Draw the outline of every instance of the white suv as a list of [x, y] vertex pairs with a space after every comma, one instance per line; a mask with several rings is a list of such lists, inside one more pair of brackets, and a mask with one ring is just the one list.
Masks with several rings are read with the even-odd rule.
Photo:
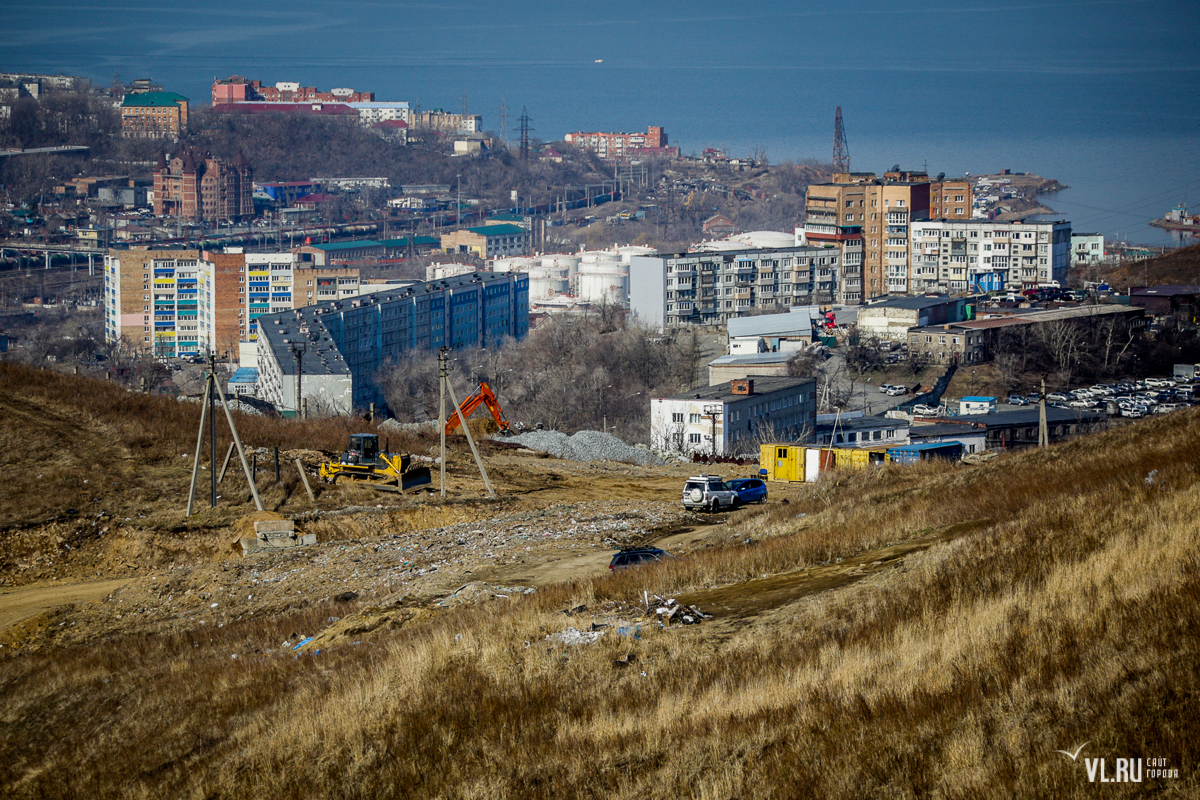
[[732, 509], [737, 507], [738, 503], [736, 492], [728, 488], [719, 476], [705, 474], [689, 478], [683, 489], [682, 499], [684, 507], [689, 510], [705, 509], [714, 512], [722, 508]]

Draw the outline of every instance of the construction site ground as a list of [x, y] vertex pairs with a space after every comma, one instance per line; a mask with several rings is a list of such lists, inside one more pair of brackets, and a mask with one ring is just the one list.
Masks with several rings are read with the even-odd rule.
[[[137, 633], [164, 632], [284, 613], [316, 603], [342, 600], [348, 608], [400, 598], [427, 606], [471, 583], [528, 588], [605, 574], [612, 555], [619, 547], [654, 543], [678, 555], [730, 534], [730, 523], [749, 511], [700, 515], [683, 510], [680, 500], [683, 479], [704, 469], [688, 464], [652, 467], [559, 460], [530, 451], [483, 445], [488, 473], [498, 496], [491, 500], [461, 436], [447, 467], [447, 498], [440, 497], [436, 465], [431, 487], [406, 494], [379, 491], [360, 483], [330, 485], [314, 482], [317, 504], [295, 490], [282, 502], [270, 475], [259, 484], [268, 512], [231, 506], [223, 499], [210, 511], [204, 478], [198, 513], [184, 520], [188, 469], [180, 464], [176, 500], [139, 513], [115, 496], [104, 498], [112, 507], [81, 514], [70, 508], [51, 520], [6, 530], [5, 570], [0, 595], [0, 650]], [[238, 539], [253, 535], [254, 518], [295, 518], [297, 530], [318, 534], [318, 545], [242, 555]], [[249, 493], [241, 474], [229, 471], [219, 489], [226, 496]], [[323, 457], [319, 452], [286, 452], [285, 464], [299, 457], [310, 467]], [[725, 477], [755, 474], [756, 467], [723, 467]]]

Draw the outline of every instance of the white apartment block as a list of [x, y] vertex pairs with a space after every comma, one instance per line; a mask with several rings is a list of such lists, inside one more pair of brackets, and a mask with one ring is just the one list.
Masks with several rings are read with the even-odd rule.
[[908, 293], [1019, 290], [1057, 281], [1064, 283], [1071, 261], [1071, 225], [1066, 221], [1028, 222], [999, 222], [983, 220], [939, 220], [916, 222], [912, 224], [911, 263], [908, 278]]
[[693, 390], [684, 394], [651, 400], [651, 447], [665, 452], [707, 454], [716, 456], [757, 453], [762, 442], [805, 441], [814, 434], [816, 423], [816, 380], [804, 377], [755, 377], [726, 382]]
[[841, 251], [833, 246], [809, 246], [632, 257], [629, 268], [630, 308], [643, 321], [662, 329], [694, 325], [720, 325], [753, 309], [832, 303], [838, 296]]
[[355, 102], [347, 104], [352, 108], [358, 111], [360, 123], [365, 126], [387, 121], [402, 121], [406, 124], [410, 124], [410, 112], [409, 103], [404, 101], [396, 102]]
[[1105, 246], [1103, 234], [1095, 233], [1071, 233], [1071, 260], [1073, 264], [1088, 265], [1105, 263]]

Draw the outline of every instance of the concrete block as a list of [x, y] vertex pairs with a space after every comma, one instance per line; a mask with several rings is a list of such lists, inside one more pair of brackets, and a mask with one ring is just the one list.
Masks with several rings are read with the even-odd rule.
[[264, 534], [270, 535], [291, 534], [294, 532], [294, 522], [290, 520], [261, 520], [253, 522], [255, 531], [260, 537]]
[[266, 540], [265, 544], [267, 547], [278, 548], [287, 548], [296, 546], [298, 542], [295, 537], [277, 537]]
[[300, 544], [305, 545], [315, 545], [317, 542], [317, 538], [316, 534], [305, 534], [300, 537]]

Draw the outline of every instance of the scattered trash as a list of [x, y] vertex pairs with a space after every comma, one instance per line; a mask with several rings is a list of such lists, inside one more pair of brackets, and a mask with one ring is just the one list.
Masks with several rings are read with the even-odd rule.
[[302, 640], [291, 649], [297, 650], [312, 641], [314, 637], [307, 637]]
[[594, 631], [581, 631], [573, 627], [568, 627], [564, 631], [553, 634], [549, 634], [544, 638], [549, 641], [556, 642], [568, 645], [576, 645], [589, 644], [594, 642], [601, 638], [604, 634], [604, 630]]
[[572, 615], [584, 613], [588, 610], [586, 605], [580, 605], [575, 607], [567, 609], [564, 609], [560, 612], [568, 616]]
[[662, 606], [656, 609], [656, 614], [667, 624], [677, 621], [685, 625], [698, 624], [704, 619], [712, 618], [712, 614], [705, 614], [696, 605], [683, 606], [672, 597]]

